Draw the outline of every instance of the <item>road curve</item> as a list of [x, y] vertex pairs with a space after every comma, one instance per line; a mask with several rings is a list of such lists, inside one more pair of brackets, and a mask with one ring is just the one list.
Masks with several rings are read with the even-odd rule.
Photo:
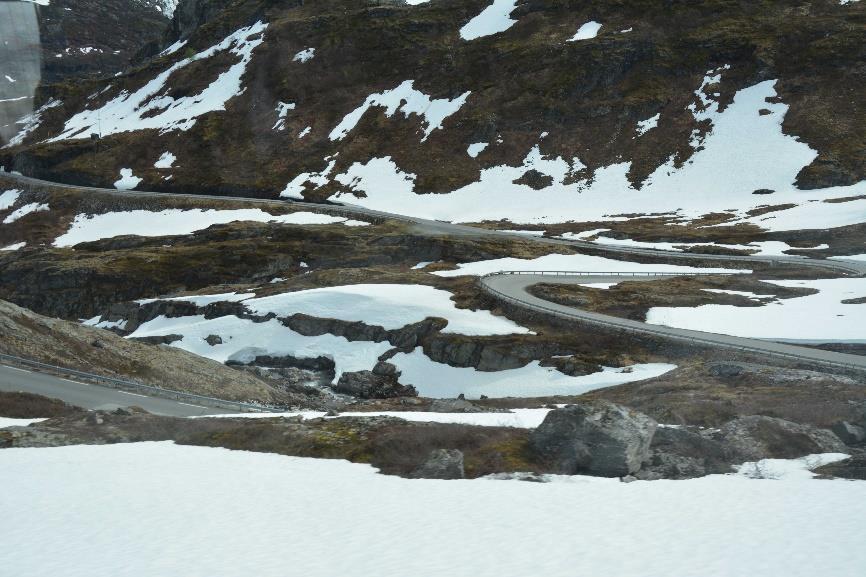
[[[866, 356], [853, 355], [757, 339], [747, 338], [655, 325], [587, 311], [545, 300], [528, 293], [527, 288], [540, 283], [569, 284], [655, 280], [669, 278], [675, 275], [659, 273], [633, 277], [628, 273], [622, 274], [600, 273], [567, 273], [559, 272], [549, 273], [514, 271], [494, 273], [480, 278], [480, 285], [489, 294], [501, 300], [523, 308], [583, 323], [623, 330], [629, 332], [763, 354], [775, 357], [812, 363], [826, 367], [860, 370], [866, 370]], [[689, 276], [684, 274], [675, 276]]]
[[369, 209], [351, 204], [328, 204], [276, 199], [266, 199], [232, 196], [206, 195], [143, 191], [130, 191], [73, 185], [42, 180], [11, 173], [0, 173], [4, 177], [24, 185], [51, 186], [86, 192], [95, 192], [127, 197], [163, 197], [197, 199], [228, 200], [251, 204], [279, 205], [283, 207], [287, 204], [317, 212], [358, 218], [399, 220], [411, 224], [420, 234], [484, 237], [518, 238], [523, 241], [543, 244], [576, 247], [619, 256], [627, 255], [646, 256], [683, 261], [718, 261], [721, 265], [730, 264], [732, 268], [753, 263], [762, 263], [772, 265], [792, 265], [819, 268], [845, 275], [866, 276], [866, 261], [813, 259], [794, 256], [760, 256], [696, 254], [638, 247], [606, 245], [586, 241], [549, 238], [488, 229]]
[[165, 398], [149, 396], [58, 377], [48, 374], [4, 365], [0, 365], [0, 391], [13, 392], [22, 391], [60, 399], [66, 402], [86, 409], [113, 410], [120, 407], [137, 406], [155, 414], [182, 417], [198, 415], [225, 414], [233, 411], [197, 405]]

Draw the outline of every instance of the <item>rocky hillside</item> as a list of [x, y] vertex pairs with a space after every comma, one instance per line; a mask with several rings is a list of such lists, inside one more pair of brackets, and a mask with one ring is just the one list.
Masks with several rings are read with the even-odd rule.
[[0, 353], [23, 357], [51, 364], [113, 377], [130, 378], [143, 383], [171, 389], [235, 400], [293, 404], [299, 401], [290, 394], [276, 389], [252, 375], [174, 348], [150, 346], [121, 338], [109, 332], [39, 315], [5, 301], [0, 301]]
[[[562, 0], [440, 0], [416, 2], [235, 0], [217, 14], [199, 2], [182, 2], [162, 54], [147, 65], [114, 79], [47, 90], [40, 119], [15, 147], [4, 149], [0, 163], [30, 174], [73, 182], [111, 185], [125, 168], [137, 177], [140, 189], [191, 190], [314, 199], [342, 198], [375, 207], [453, 220], [508, 219], [515, 222], [587, 221], [613, 214], [669, 213], [689, 220], [710, 213], [775, 230], [844, 226], [858, 223], [866, 174], [866, 126], [863, 29], [866, 5], [857, 2], [776, 0], [757, 2], [652, 2], [625, 0], [602, 4]], [[802, 208], [810, 201], [841, 198], [851, 202]], [[92, 132], [103, 135], [99, 148], [89, 139]]]

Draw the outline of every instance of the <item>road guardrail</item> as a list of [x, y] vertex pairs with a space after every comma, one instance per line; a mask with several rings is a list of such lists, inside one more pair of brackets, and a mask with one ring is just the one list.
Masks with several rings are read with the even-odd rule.
[[165, 398], [218, 408], [223, 408], [237, 410], [241, 412], [278, 412], [278, 410], [266, 406], [199, 395], [144, 384], [133, 381], [109, 377], [45, 363], [11, 355], [0, 353], [0, 361], [6, 361], [17, 364], [82, 378], [90, 380], [102, 386], [115, 389], [141, 393], [147, 396]]

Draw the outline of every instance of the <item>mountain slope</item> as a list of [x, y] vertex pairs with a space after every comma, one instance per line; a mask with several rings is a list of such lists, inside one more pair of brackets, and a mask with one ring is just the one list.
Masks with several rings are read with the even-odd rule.
[[[29, 174], [80, 183], [111, 184], [128, 168], [142, 189], [226, 192], [320, 200], [338, 198], [377, 208], [453, 220], [507, 219], [516, 222], [600, 221], [611, 215], [664, 213], [689, 220], [713, 213], [728, 223], [749, 222], [774, 231], [843, 226], [863, 222], [864, 200], [817, 204], [810, 202], [866, 194], [866, 76], [862, 38], [866, 9], [861, 3], [774, 1], [655, 2], [623, 0], [602, 5], [558, 0], [433, 0], [426, 3], [238, 0], [144, 67], [109, 82], [91, 82], [55, 92], [37, 127], [17, 147], [4, 150], [0, 162]], [[166, 152], [176, 159], [166, 167], [155, 167]], [[89, 140], [91, 132], [103, 134], [99, 146]]]

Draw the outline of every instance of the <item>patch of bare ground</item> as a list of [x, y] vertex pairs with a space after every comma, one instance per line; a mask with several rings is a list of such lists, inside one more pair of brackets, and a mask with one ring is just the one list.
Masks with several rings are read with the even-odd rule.
[[600, 398], [623, 404], [652, 416], [661, 423], [716, 427], [738, 416], [751, 415], [765, 415], [826, 428], [841, 420], [860, 422], [866, 410], [866, 389], [861, 378], [731, 360], [694, 361], [666, 374], [653, 379], [596, 390], [580, 396], [560, 396], [530, 399], [488, 399], [475, 401], [479, 405], [498, 408], [537, 407]]
[[528, 449], [530, 431], [516, 428], [471, 426], [458, 424], [411, 422], [391, 417], [344, 417], [332, 419], [271, 418], [253, 419], [219, 418], [187, 419], [157, 416], [134, 410], [122, 410], [111, 413], [97, 412], [51, 419], [19, 431], [5, 432], [0, 437], [0, 447], [38, 447], [77, 444], [96, 444], [172, 440], [180, 444], [206, 446], [316, 458], [343, 459], [358, 463], [369, 463], [387, 474], [407, 476], [427, 459], [432, 451], [438, 449], [456, 449], [464, 453], [465, 477], [473, 478], [497, 472], [541, 471]]
[[84, 412], [84, 409], [68, 404], [58, 399], [54, 399], [35, 394], [24, 392], [12, 392], [0, 391], [0, 416], [10, 418], [19, 418], [23, 419], [34, 418], [48, 418], [74, 415]]
[[[648, 310], [653, 307], [692, 307], [709, 304], [717, 304], [750, 307], [762, 306], [779, 298], [790, 298], [816, 293], [815, 289], [790, 288], [762, 282], [748, 275], [717, 277], [679, 277], [650, 281], [626, 281], [606, 289], [593, 288], [576, 285], [544, 283], [532, 286], [528, 289], [531, 294], [540, 298], [561, 304], [591, 311], [644, 322]], [[752, 298], [742, 295], [712, 292], [712, 290], [730, 290], [748, 292], [759, 295], [761, 298]]]
[[277, 389], [248, 373], [237, 371], [220, 363], [172, 347], [147, 345], [125, 339], [108, 331], [83, 326], [76, 323], [41, 316], [4, 301], [0, 301], [0, 352], [41, 362], [109, 377], [129, 379], [148, 385], [231, 400], [303, 406], [316, 406], [316, 399], [299, 397]]

